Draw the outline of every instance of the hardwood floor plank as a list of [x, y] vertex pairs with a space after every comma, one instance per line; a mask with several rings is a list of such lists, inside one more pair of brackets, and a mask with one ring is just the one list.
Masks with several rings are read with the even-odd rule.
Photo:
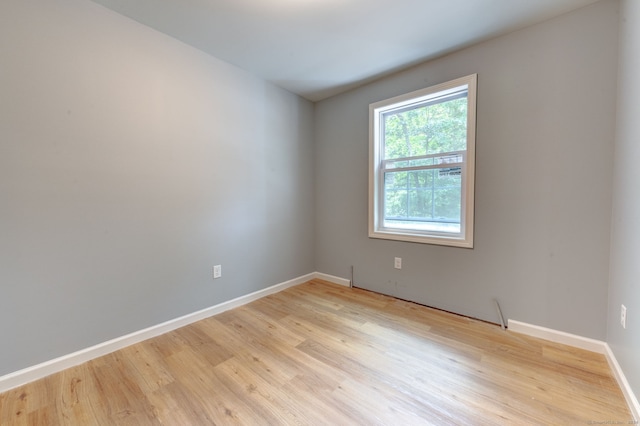
[[141, 425], [228, 424], [246, 425], [285, 424], [289, 425], [348, 424], [385, 425], [438, 424], [506, 425], [521, 424], [584, 424], [588, 422], [628, 422], [632, 417], [604, 356], [510, 332], [493, 325], [362, 290], [338, 286], [317, 279], [129, 347], [0, 395], [0, 425]]

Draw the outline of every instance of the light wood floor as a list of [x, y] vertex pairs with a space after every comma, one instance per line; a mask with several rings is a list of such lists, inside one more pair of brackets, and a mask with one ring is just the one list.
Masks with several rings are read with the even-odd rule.
[[154, 424], [173, 425], [228, 424], [379, 425], [446, 424], [465, 425], [504, 424], [585, 424], [589, 422], [629, 422], [631, 414], [603, 356], [512, 333], [495, 326], [361, 290], [346, 288], [319, 281], [312, 281], [81, 365], [0, 395], [0, 425], [73, 425]]

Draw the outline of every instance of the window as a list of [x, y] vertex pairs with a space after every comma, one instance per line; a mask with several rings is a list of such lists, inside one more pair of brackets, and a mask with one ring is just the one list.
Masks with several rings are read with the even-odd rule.
[[472, 248], [473, 238], [475, 136], [476, 74], [379, 102], [370, 105], [370, 168], [369, 237]]

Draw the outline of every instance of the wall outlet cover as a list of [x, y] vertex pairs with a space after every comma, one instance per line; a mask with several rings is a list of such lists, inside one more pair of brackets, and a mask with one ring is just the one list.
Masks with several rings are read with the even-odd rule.
[[402, 258], [396, 257], [395, 256], [394, 263], [394, 268], [397, 269], [401, 269], [402, 267]]

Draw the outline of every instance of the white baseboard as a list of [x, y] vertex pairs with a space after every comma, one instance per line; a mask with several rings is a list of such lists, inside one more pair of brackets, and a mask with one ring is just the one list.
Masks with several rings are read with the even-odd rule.
[[320, 278], [332, 282], [336, 281], [326, 278], [331, 276], [314, 272], [222, 303], [148, 328], [131, 333], [55, 359], [5, 375], [0, 378], [0, 393], [42, 378], [126, 347], [171, 331], [223, 312], [249, 303], [269, 295], [303, 283], [315, 278]]
[[609, 345], [605, 343], [605, 355], [617, 381], [621, 388], [635, 421], [640, 421], [640, 404], [625, 376], [614, 354]]
[[603, 354], [605, 353], [605, 342], [576, 335], [525, 323], [508, 319], [508, 330], [514, 332], [520, 333], [550, 341], [586, 350]]
[[635, 421], [640, 421], [640, 405], [610, 347], [606, 342], [588, 338], [538, 326], [512, 320], [508, 320], [508, 331], [515, 332], [574, 347], [602, 354], [605, 356], [620, 387]]
[[351, 283], [349, 279], [347, 279], [335, 276], [322, 273], [316, 272], [314, 278], [320, 279], [326, 281], [336, 284], [349, 287], [351, 286]]

